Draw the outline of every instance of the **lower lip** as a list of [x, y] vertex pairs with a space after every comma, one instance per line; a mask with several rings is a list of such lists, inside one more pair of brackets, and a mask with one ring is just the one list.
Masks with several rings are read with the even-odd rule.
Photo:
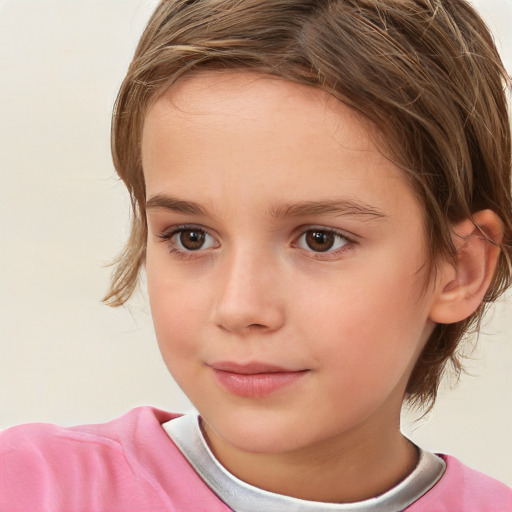
[[301, 380], [307, 372], [307, 370], [294, 372], [277, 372], [250, 374], [244, 374], [221, 370], [213, 369], [214, 374], [217, 380], [226, 390], [235, 395], [250, 398], [260, 398], [269, 395], [294, 384]]

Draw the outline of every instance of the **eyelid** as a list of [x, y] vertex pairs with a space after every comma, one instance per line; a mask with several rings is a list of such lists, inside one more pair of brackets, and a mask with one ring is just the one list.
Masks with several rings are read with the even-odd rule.
[[293, 235], [295, 239], [310, 231], [315, 231], [315, 230], [328, 232], [339, 236], [351, 242], [356, 243], [361, 237], [353, 233], [346, 230], [324, 225], [318, 224], [312, 224], [310, 225], [303, 225], [295, 229]]
[[[157, 234], [157, 237], [167, 244], [167, 248], [169, 252], [183, 259], [187, 259], [197, 257], [204, 254], [204, 253], [216, 248], [220, 245], [217, 239], [217, 237], [212, 234], [211, 231], [203, 226], [194, 224], [181, 224], [169, 227]], [[173, 237], [184, 231], [200, 231], [215, 241], [215, 247], [200, 248], [196, 250], [188, 250], [185, 248], [177, 247], [175, 243], [171, 241]]]
[[210, 235], [210, 236], [214, 236], [211, 229], [199, 224], [189, 223], [184, 223], [182, 224], [178, 224], [167, 227], [159, 232], [157, 236], [161, 238], [168, 238], [174, 234], [182, 231], [191, 230], [195, 230], [202, 231]]
[[[357, 244], [358, 246], [357, 236], [351, 233], [347, 234], [347, 232], [336, 228], [319, 225], [305, 225], [307, 226], [302, 226], [295, 231], [295, 234], [293, 239], [292, 246], [299, 248], [315, 259], [320, 259], [327, 260], [335, 258], [339, 258], [341, 254], [353, 249]], [[308, 233], [315, 230], [330, 233], [332, 233], [346, 241], [346, 242], [343, 246], [333, 250], [321, 251], [315, 251], [311, 249], [304, 249], [297, 246], [299, 239]]]

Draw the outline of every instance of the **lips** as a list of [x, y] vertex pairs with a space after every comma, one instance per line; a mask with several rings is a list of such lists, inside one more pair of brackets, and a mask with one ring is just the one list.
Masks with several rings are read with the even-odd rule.
[[257, 362], [253, 362], [245, 364], [239, 364], [231, 362], [217, 362], [209, 365], [212, 369], [216, 381], [225, 391], [238, 396], [248, 398], [261, 398], [275, 393], [298, 383], [306, 374], [309, 370], [300, 370], [288, 369], [264, 363]]

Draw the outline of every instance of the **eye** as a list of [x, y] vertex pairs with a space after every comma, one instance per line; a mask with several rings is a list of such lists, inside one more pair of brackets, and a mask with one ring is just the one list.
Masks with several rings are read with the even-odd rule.
[[174, 252], [194, 252], [209, 249], [217, 246], [216, 240], [210, 235], [204, 229], [186, 226], [179, 226], [168, 232], [161, 234], [160, 237], [168, 242], [169, 249]]
[[200, 250], [206, 243], [208, 235], [203, 231], [195, 229], [186, 229], [174, 234], [171, 240], [181, 249], [192, 251]]
[[311, 229], [302, 234], [298, 239], [297, 246], [303, 249], [309, 250], [320, 253], [327, 252], [332, 252], [345, 246], [349, 241], [346, 237], [334, 231], [325, 229]]

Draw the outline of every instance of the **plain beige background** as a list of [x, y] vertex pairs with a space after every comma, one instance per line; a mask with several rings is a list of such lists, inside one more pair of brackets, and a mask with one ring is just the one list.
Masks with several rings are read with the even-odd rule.
[[[145, 0], [0, 0], [0, 326], [0, 428], [27, 421], [46, 421], [64, 424], [100, 422], [120, 415], [132, 407], [147, 404], [177, 411], [190, 410], [190, 405], [170, 378], [159, 356], [143, 291], [137, 296], [130, 309], [112, 310], [99, 302], [107, 286], [109, 270], [104, 267], [121, 248], [127, 234], [128, 204], [126, 194], [114, 175], [109, 152], [109, 127], [111, 106], [141, 31], [156, 2]], [[444, 386], [436, 408], [427, 421], [415, 423], [406, 415], [403, 429], [426, 448], [454, 454], [467, 463], [512, 485], [512, 294], [507, 302], [499, 304], [472, 357], [470, 368], [472, 376], [464, 376], [455, 392]], [[508, 68], [512, 71], [512, 0], [482, 0], [476, 3], [495, 33]]]

